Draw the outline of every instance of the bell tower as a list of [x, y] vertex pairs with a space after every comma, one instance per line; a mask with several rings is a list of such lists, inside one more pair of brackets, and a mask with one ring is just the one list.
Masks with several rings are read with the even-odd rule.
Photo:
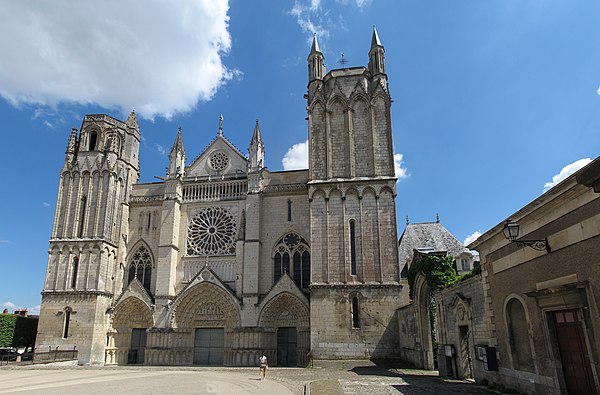
[[50, 243], [47, 271], [43, 290], [37, 341], [38, 349], [76, 349], [80, 364], [104, 364], [104, 348], [108, 323], [106, 312], [116, 291], [121, 289], [123, 276], [122, 267], [125, 257], [129, 213], [127, 200], [132, 185], [139, 179], [139, 155], [140, 133], [135, 113], [133, 111], [126, 122], [101, 114], [86, 115], [79, 131], [73, 129], [69, 136], [64, 165], [61, 169], [54, 223]]
[[309, 195], [311, 246], [311, 345], [315, 358], [384, 358], [397, 356], [397, 325], [394, 316], [401, 303], [398, 263], [396, 214], [395, 210], [396, 180], [394, 173], [390, 106], [391, 102], [383, 57], [384, 49], [374, 28], [367, 67], [353, 67], [331, 70], [325, 75], [320, 75], [325, 66], [314, 67], [322, 57], [315, 39], [309, 57], [309, 80], [307, 97], [309, 145]]

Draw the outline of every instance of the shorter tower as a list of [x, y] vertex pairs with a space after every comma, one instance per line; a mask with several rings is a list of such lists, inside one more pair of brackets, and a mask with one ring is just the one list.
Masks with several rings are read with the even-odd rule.
[[85, 115], [79, 134], [72, 128], [68, 141], [64, 165], [61, 171], [56, 209], [50, 245], [46, 277], [43, 291], [37, 340], [38, 349], [48, 348], [63, 350], [77, 350], [78, 359], [83, 363], [104, 364], [104, 346], [108, 324], [106, 313], [114, 294], [121, 290], [122, 267], [119, 263], [124, 261], [129, 212], [127, 202], [132, 184], [137, 182], [139, 175], [139, 153], [140, 133], [135, 114], [133, 111], [126, 122], [101, 114]]

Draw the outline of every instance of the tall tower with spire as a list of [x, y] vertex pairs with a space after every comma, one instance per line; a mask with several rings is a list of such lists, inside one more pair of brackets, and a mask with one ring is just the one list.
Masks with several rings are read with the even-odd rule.
[[307, 98], [308, 104], [309, 164], [309, 195], [311, 246], [311, 347], [316, 358], [389, 357], [397, 355], [395, 312], [401, 302], [396, 242], [397, 238], [395, 205], [396, 181], [394, 173], [390, 107], [391, 99], [388, 88], [383, 55], [384, 48], [374, 27], [369, 57], [369, 66], [334, 69], [324, 75], [323, 55], [320, 51], [315, 37], [308, 59], [309, 79]]
[[61, 170], [56, 210], [50, 243], [47, 272], [44, 285], [37, 341], [38, 347], [50, 346], [61, 349], [73, 349], [76, 345], [79, 360], [90, 364], [104, 363], [104, 344], [106, 340], [107, 323], [104, 317], [113, 296], [122, 286], [122, 268], [120, 264], [125, 258], [125, 245], [128, 232], [129, 209], [127, 203], [132, 184], [136, 183], [139, 177], [139, 154], [140, 132], [135, 113], [133, 111], [125, 123], [104, 114], [86, 115], [79, 131], [72, 129], [68, 141], [64, 165]]

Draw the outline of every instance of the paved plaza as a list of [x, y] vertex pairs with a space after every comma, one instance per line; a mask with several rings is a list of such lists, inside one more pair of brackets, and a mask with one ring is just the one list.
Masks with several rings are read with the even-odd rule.
[[436, 372], [381, 366], [376, 365], [369, 361], [316, 361], [314, 368], [270, 368], [265, 381], [258, 380], [258, 368], [122, 366], [116, 367], [82, 367], [69, 364], [14, 366], [0, 367], [0, 394], [9, 393], [64, 395], [85, 393], [90, 394], [245, 394], [304, 394], [306, 384], [310, 384], [310, 390], [313, 395], [325, 394], [330, 395], [347, 394], [358, 395], [393, 394], [397, 395], [430, 394], [490, 394], [489, 390], [468, 381], [445, 379], [438, 377]]

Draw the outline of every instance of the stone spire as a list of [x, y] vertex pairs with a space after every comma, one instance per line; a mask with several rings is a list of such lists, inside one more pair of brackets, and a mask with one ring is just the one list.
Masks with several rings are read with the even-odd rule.
[[379, 38], [375, 25], [374, 24], [372, 37], [371, 46], [369, 53], [369, 64], [368, 68], [372, 76], [375, 76], [379, 74], [386, 74], [385, 69], [384, 52], [384, 48]]
[[257, 118], [252, 138], [250, 143], [249, 152], [249, 171], [252, 172], [258, 171], [264, 167], [264, 146], [261, 135], [259, 125], [258, 119]]
[[316, 52], [322, 53], [321, 52], [318, 42], [316, 33], [314, 33], [313, 38], [311, 49], [311, 53]]
[[129, 116], [127, 121], [127, 125], [135, 129], [139, 129], [139, 127], [136, 115], [134, 110], [133, 109]]
[[326, 71], [324, 64], [324, 58], [323, 54], [320, 49], [317, 39], [317, 36], [315, 32], [312, 43], [311, 50], [308, 56], [308, 76], [309, 84], [315, 80], [322, 80], [325, 75]]
[[219, 121], [219, 130], [218, 135], [221, 136], [223, 135], [223, 116], [224, 115], [220, 114]]
[[185, 153], [182, 140], [181, 126], [178, 130], [175, 141], [171, 149], [169, 156], [169, 171], [167, 175], [170, 178], [175, 178], [180, 175], [183, 175], [185, 166]]

